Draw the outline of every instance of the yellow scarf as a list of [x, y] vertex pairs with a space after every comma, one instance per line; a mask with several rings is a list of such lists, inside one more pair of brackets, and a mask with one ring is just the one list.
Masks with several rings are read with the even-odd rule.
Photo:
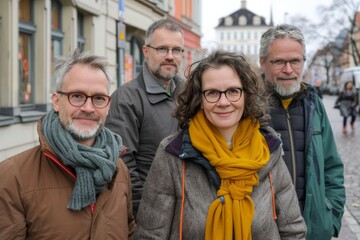
[[207, 217], [205, 236], [206, 240], [215, 239], [234, 240], [252, 239], [251, 230], [251, 225], [254, 212], [254, 206], [250, 195], [254, 186], [258, 184], [258, 170], [262, 168], [268, 161], [270, 157], [269, 149], [265, 139], [259, 130], [259, 123], [253, 123], [250, 118], [242, 119], [239, 123], [238, 127], [232, 138], [232, 149], [230, 149], [221, 133], [207, 121], [203, 112], [199, 111], [190, 123], [189, 128], [189, 133], [193, 146], [198, 149], [216, 170], [221, 179], [221, 184], [217, 194], [218, 198], [210, 205]]

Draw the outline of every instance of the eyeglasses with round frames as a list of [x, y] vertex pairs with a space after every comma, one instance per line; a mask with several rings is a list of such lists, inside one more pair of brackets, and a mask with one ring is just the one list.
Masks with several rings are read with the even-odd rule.
[[156, 50], [158, 55], [163, 57], [166, 56], [171, 52], [171, 54], [175, 57], [180, 57], [184, 51], [184, 49], [180, 48], [172, 48], [158, 47], [154, 47], [150, 45], [146, 45], [146, 46], [155, 50]]
[[69, 92], [57, 91], [59, 94], [67, 96], [70, 104], [75, 107], [82, 107], [86, 102], [88, 98], [90, 98], [93, 105], [95, 107], [99, 109], [104, 108], [108, 105], [111, 99], [111, 97], [106, 95], [99, 95], [89, 96], [83, 93], [75, 92]]
[[301, 68], [302, 66], [303, 68], [304, 60], [305, 62], [306, 58], [295, 58], [293, 59], [288, 59], [290, 60], [283, 59], [279, 59], [269, 60], [269, 62], [273, 65], [275, 69], [282, 69], [288, 64], [286, 63], [290, 63], [291, 67], [296, 70]]
[[206, 101], [210, 103], [216, 103], [220, 99], [222, 94], [224, 93], [226, 98], [231, 102], [235, 102], [239, 100], [241, 97], [244, 90], [243, 88], [230, 88], [224, 91], [220, 91], [215, 89], [204, 90], [202, 93]]

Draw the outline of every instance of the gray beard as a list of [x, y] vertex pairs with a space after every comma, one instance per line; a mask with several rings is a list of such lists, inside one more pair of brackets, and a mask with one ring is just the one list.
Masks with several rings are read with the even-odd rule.
[[71, 124], [67, 126], [66, 129], [74, 138], [74, 139], [83, 140], [87, 140], [97, 136], [101, 130], [100, 126], [98, 126], [95, 128], [91, 130], [86, 131], [82, 131], [78, 129], [72, 124]]
[[283, 87], [279, 84], [275, 84], [274, 86], [274, 90], [281, 96], [283, 97], [287, 97], [291, 96], [297, 92], [299, 92], [301, 88], [301, 82], [298, 82], [297, 84], [287, 88]]

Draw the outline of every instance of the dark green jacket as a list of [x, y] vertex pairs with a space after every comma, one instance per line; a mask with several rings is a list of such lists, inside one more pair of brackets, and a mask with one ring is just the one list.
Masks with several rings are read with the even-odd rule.
[[[305, 161], [305, 205], [303, 215], [307, 225], [307, 239], [331, 239], [332, 236], [338, 236], [341, 226], [341, 221], [344, 211], [345, 198], [344, 175], [344, 170], [343, 163], [338, 153], [334, 137], [327, 114], [321, 99], [314, 91], [312, 87], [304, 83], [302, 92], [294, 98], [288, 109], [296, 105], [302, 107], [304, 127], [303, 141], [304, 145], [304, 155], [305, 159], [300, 160], [296, 159], [296, 161]], [[284, 110], [284, 113], [289, 120], [293, 117], [289, 112]], [[272, 122], [280, 120], [278, 115], [275, 119], [272, 113]], [[292, 131], [290, 126], [287, 131]], [[294, 136], [294, 132], [288, 134]], [[301, 101], [300, 105], [298, 101]]]

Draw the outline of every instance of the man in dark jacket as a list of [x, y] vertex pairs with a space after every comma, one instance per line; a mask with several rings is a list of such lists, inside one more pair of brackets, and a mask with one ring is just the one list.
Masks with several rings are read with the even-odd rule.
[[303, 33], [296, 27], [284, 24], [269, 29], [262, 36], [260, 50], [260, 62], [262, 73], [269, 87], [269, 92], [271, 107], [272, 126], [282, 137], [285, 162], [290, 172], [297, 194], [300, 207], [307, 225], [307, 239], [331, 239], [332, 236], [337, 237], [341, 227], [341, 220], [344, 212], [345, 196], [343, 164], [337, 150], [333, 134], [325, 109], [320, 97], [316, 94], [314, 88], [302, 81], [304, 64], [306, 53]]
[[182, 29], [177, 25], [168, 20], [160, 20], [152, 24], [147, 30], [145, 44], [143, 47], [143, 51], [146, 61], [143, 65], [142, 70], [136, 78], [121, 86], [112, 94], [112, 101], [106, 123], [106, 127], [121, 135], [127, 150], [125, 154], [122, 158], [129, 169], [132, 182], [133, 202], [134, 215], [136, 214], [141, 197], [142, 188], [154, 157], [156, 151], [161, 140], [177, 130], [178, 121], [172, 115], [175, 105], [174, 100], [185, 82], [177, 76], [182, 59], [184, 44], [184, 38]]

